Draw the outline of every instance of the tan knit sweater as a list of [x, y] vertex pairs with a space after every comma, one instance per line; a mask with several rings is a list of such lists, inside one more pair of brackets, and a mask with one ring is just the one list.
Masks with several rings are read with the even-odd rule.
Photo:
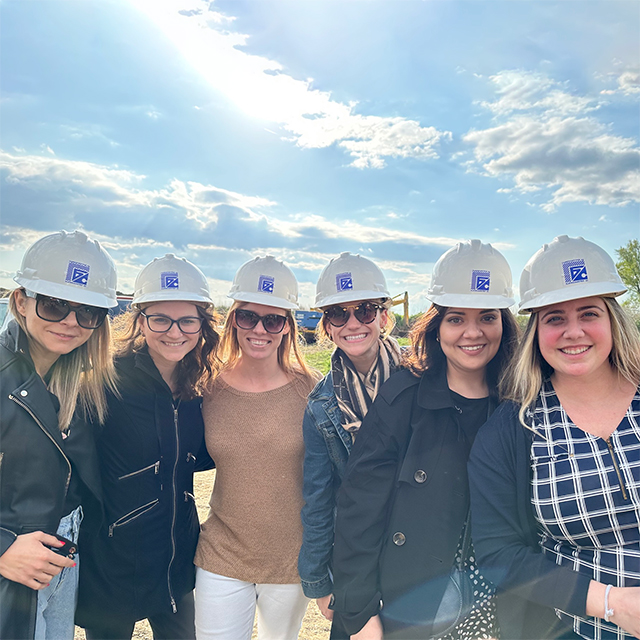
[[302, 504], [303, 453], [302, 421], [307, 399], [302, 395], [312, 389], [300, 389], [300, 383], [291, 383], [270, 391], [255, 393], [236, 390], [219, 379], [210, 394], [205, 397], [203, 407], [207, 448], [216, 465], [216, 476], [210, 502], [210, 513], [202, 527], [195, 559], [196, 565], [210, 572], [249, 582], [288, 584], [299, 582], [297, 562], [302, 536], [300, 513]]

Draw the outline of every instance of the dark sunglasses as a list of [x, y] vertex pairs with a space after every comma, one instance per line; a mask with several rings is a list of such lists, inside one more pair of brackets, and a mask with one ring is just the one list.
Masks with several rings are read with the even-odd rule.
[[59, 322], [65, 319], [71, 312], [75, 313], [77, 323], [81, 328], [88, 329], [97, 329], [102, 325], [108, 313], [108, 309], [89, 305], [72, 304], [64, 300], [40, 294], [36, 294], [36, 314], [41, 319], [50, 322]]
[[355, 317], [361, 324], [370, 324], [375, 320], [378, 310], [385, 308], [378, 304], [366, 301], [356, 306], [349, 306], [345, 307], [337, 305], [330, 307], [323, 312], [325, 316], [331, 325], [337, 328], [344, 326], [348, 321], [352, 310]]
[[235, 309], [235, 321], [238, 327], [245, 330], [250, 330], [256, 327], [257, 323], [261, 321], [265, 331], [271, 334], [277, 334], [283, 331], [285, 325], [287, 320], [287, 316], [275, 314], [269, 314], [261, 316], [252, 311], [244, 309]]
[[166, 333], [172, 328], [174, 324], [177, 324], [180, 331], [185, 334], [197, 334], [201, 329], [203, 319], [199, 317], [187, 316], [175, 320], [161, 314], [150, 314], [148, 315], [141, 311], [141, 315], [146, 318], [148, 328], [153, 332], [160, 333]]

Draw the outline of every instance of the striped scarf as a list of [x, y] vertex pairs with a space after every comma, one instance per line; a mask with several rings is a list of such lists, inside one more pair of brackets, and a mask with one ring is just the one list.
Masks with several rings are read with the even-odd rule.
[[400, 367], [401, 351], [399, 344], [395, 339], [390, 336], [380, 342], [379, 354], [371, 368], [365, 376], [359, 374], [348, 356], [340, 349], [336, 349], [332, 355], [331, 362], [331, 368], [334, 391], [342, 414], [342, 425], [351, 435], [354, 439], [368, 410], [376, 396], [381, 385]]

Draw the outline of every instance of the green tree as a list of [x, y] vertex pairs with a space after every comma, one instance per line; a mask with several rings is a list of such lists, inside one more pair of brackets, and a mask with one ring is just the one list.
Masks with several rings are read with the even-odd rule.
[[618, 257], [618, 261], [616, 265], [621, 278], [628, 289], [628, 294], [627, 304], [635, 308], [640, 308], [640, 242], [636, 239], [632, 239], [624, 246], [616, 250]]

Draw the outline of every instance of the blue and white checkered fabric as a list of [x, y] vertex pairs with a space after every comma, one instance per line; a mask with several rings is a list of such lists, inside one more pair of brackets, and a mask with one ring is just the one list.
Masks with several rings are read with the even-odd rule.
[[[640, 387], [625, 416], [608, 441], [585, 432], [571, 422], [561, 405], [551, 384], [548, 380], [539, 394], [534, 416], [535, 437], [531, 448], [532, 480], [532, 504], [541, 528], [541, 544], [543, 551], [561, 565], [568, 565], [600, 582], [620, 587], [640, 586]], [[583, 637], [595, 640], [630, 639], [620, 628], [599, 618], [582, 618], [559, 612], [560, 617], [567, 616], [573, 620], [574, 631]]]

